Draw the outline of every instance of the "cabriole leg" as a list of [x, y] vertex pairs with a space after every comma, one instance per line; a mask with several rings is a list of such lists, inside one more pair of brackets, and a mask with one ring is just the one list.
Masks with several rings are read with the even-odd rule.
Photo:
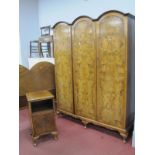
[[88, 122], [84, 120], [82, 120], [83, 125], [84, 123], [84, 128], [88, 128], [87, 127]]
[[128, 136], [128, 134], [129, 133], [125, 132], [126, 133], [120, 132], [120, 136], [121, 135], [123, 139], [123, 143], [124, 143], [128, 142], [126, 141]]
[[51, 132], [51, 133], [53, 136], [54, 140], [58, 140], [58, 132]]
[[35, 146], [36, 148], [37, 144], [37, 140], [39, 137], [38, 135], [37, 137], [33, 137], [33, 146]]

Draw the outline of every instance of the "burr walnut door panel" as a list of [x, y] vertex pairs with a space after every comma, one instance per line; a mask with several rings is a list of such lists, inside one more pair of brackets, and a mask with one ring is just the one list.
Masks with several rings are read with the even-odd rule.
[[74, 91], [74, 92], [75, 114], [83, 117], [92, 119], [96, 119], [96, 59], [95, 38], [95, 26], [93, 22], [89, 19], [83, 17], [76, 21], [72, 27], [72, 36], [73, 56], [73, 61]]
[[96, 23], [97, 31], [97, 120], [100, 122], [122, 128], [124, 127], [126, 96], [126, 80], [127, 74], [126, 76], [127, 68], [127, 52], [126, 46], [127, 48], [126, 39], [126, 18], [120, 15], [121, 14], [117, 15], [117, 13], [112, 13], [104, 16]]
[[34, 131], [33, 136], [37, 136], [45, 133], [49, 133], [53, 131], [56, 131], [56, 126], [54, 113], [52, 110], [48, 112], [40, 112], [39, 114], [39, 112], [35, 114], [34, 113], [32, 119], [33, 123]]
[[63, 110], [67, 112], [73, 113], [73, 93], [72, 74], [72, 64], [71, 45], [71, 30], [70, 26], [64, 23], [59, 23], [54, 29], [54, 48], [55, 66], [56, 84], [56, 90], [58, 105], [58, 109]]

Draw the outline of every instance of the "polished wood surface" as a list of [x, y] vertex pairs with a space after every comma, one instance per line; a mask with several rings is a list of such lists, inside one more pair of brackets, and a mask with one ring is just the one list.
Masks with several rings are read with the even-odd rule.
[[28, 69], [25, 67], [21, 65], [19, 65], [19, 96], [25, 96], [26, 92], [30, 91], [29, 90], [29, 86], [30, 76], [29, 69]]
[[29, 89], [29, 91], [33, 91], [46, 90], [51, 90], [55, 88], [55, 79], [54, 74], [55, 76], [54, 65], [52, 63], [46, 62], [39, 62], [30, 69], [30, 73], [31, 79]]
[[[65, 106], [64, 102], [58, 103], [59, 107], [59, 111], [72, 116], [76, 118], [80, 118], [86, 127], [88, 122], [114, 130], [117, 130], [124, 139], [126, 139], [133, 124], [134, 116], [134, 16], [117, 11], [109, 11], [104, 13], [96, 19], [84, 16], [77, 17], [71, 24], [60, 22], [53, 27], [56, 38], [59, 38], [59, 45], [56, 39], [57, 44], [55, 50], [61, 51], [65, 50], [68, 51], [68, 43], [64, 42], [63, 35], [55, 32], [55, 29], [62, 25], [71, 28], [71, 33], [68, 33], [71, 39], [71, 52], [69, 47], [69, 49], [72, 59], [70, 64], [73, 69], [72, 75], [70, 76], [70, 80], [73, 85], [73, 113], [69, 112], [61, 107]], [[65, 74], [65, 70], [58, 70], [62, 73], [56, 74], [56, 79], [61, 79], [60, 75]], [[56, 81], [56, 85], [64, 86], [66, 80]], [[56, 91], [59, 97], [62, 95], [67, 98], [60, 89]], [[55, 58], [59, 61], [63, 55], [61, 52]], [[60, 65], [62, 61], [56, 64], [56, 67]], [[70, 87], [66, 88], [67, 92]]]
[[73, 58], [73, 69], [74, 89], [74, 94], [75, 114], [81, 116], [88, 118], [95, 119], [96, 119], [96, 58], [95, 37], [95, 25], [92, 20], [91, 20], [87, 18], [80, 18], [80, 19], [76, 21], [72, 27], [72, 38]]
[[127, 25], [126, 24], [126, 19], [127, 18], [122, 15], [115, 13], [110, 13], [100, 18], [100, 19], [97, 23], [97, 79], [97, 120], [101, 122], [116, 126], [122, 128], [124, 128], [125, 124], [124, 123], [125, 115], [126, 93], [126, 84], [127, 76], [126, 78], [127, 62], [127, 57], [126, 30]]
[[48, 91], [44, 90], [42, 91], [28, 92], [26, 95], [28, 101], [30, 102], [42, 100], [55, 98], [54, 97], [53, 94], [52, 94]]
[[52, 111], [45, 111], [47, 112], [42, 113], [44, 112], [40, 112], [36, 114], [33, 114], [33, 118], [34, 130], [34, 135], [35, 135], [34, 137], [46, 134], [47, 132], [47, 134], [57, 130], [55, 123], [55, 119], [54, 112]]
[[55, 72], [54, 65], [52, 63], [46, 62], [40, 62], [33, 66], [30, 70], [25, 67], [21, 65], [19, 65], [19, 100], [20, 107], [26, 106], [27, 105], [27, 101], [25, 100], [25, 96], [27, 92], [37, 91], [42, 90], [51, 90], [54, 94], [55, 86]]
[[61, 23], [55, 27], [54, 32], [54, 52], [56, 71], [55, 73], [56, 77], [56, 92], [57, 96], [58, 108], [62, 109], [71, 113], [73, 113], [73, 95], [72, 68], [72, 63], [71, 44], [71, 30], [70, 26], [64, 23], [62, 25]]
[[37, 139], [41, 136], [47, 134], [52, 134], [56, 140], [58, 136], [57, 126], [56, 128], [55, 113], [56, 111], [54, 102], [53, 101], [54, 96], [53, 95], [50, 91], [44, 90], [43, 91], [39, 91], [31, 92], [26, 93], [26, 95], [29, 105], [29, 112], [31, 124], [32, 130], [32, 137], [34, 145], [35, 147], [36, 145]]
[[21, 109], [27, 107], [28, 105], [26, 98], [26, 92], [30, 91], [29, 90], [30, 80], [30, 73], [29, 69], [28, 69], [25, 67], [21, 65], [19, 65], [19, 108]]

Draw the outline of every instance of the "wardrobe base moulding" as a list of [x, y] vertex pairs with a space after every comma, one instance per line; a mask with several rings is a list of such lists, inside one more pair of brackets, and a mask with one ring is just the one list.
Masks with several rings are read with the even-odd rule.
[[[126, 141], [128, 137], [130, 131], [133, 130], [133, 123], [129, 124], [131, 125], [129, 126], [125, 129], [118, 128], [114, 126], [109, 125], [102, 123], [99, 122], [94, 120], [90, 119], [77, 115], [61, 110], [58, 109], [57, 112], [58, 116], [63, 117], [63, 114], [69, 116], [73, 117], [73, 118], [81, 120], [84, 126], [84, 128], [87, 128], [87, 124], [91, 123], [91, 124], [95, 125], [100, 126], [113, 131], [117, 131], [123, 139], [123, 143], [126, 143]], [[134, 122], [134, 121], [135, 120], [131, 121]]]

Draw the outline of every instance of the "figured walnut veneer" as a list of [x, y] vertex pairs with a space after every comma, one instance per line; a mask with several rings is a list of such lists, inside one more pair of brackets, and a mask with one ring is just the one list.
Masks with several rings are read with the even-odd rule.
[[73, 113], [73, 92], [72, 73], [72, 62], [71, 43], [71, 27], [64, 23], [59, 25], [54, 29], [54, 50], [55, 64], [56, 70], [55, 68], [56, 82], [56, 90], [58, 106], [59, 109], [62, 109], [68, 112]]
[[98, 22], [97, 20], [97, 55], [97, 120], [101, 122], [116, 126], [121, 128], [125, 127], [124, 120], [125, 112], [126, 111], [121, 109], [125, 109], [126, 97], [126, 87], [127, 73], [126, 75], [127, 67], [127, 51], [126, 46], [127, 48], [126, 39], [126, 31], [125, 27], [127, 27], [126, 20], [123, 15], [116, 16], [115, 14], [111, 15], [107, 15], [103, 16]]
[[55, 108], [55, 104], [53, 101], [54, 96], [51, 92], [46, 90], [41, 90], [43, 91], [28, 92], [26, 95], [28, 101], [29, 109], [29, 113], [32, 130], [32, 137], [34, 145], [35, 147], [36, 145], [36, 140], [41, 136], [47, 134], [51, 134], [54, 136], [54, 140], [58, 138], [58, 133], [56, 125], [55, 117], [55, 113], [56, 109]]
[[89, 122], [106, 127], [113, 130], [117, 130], [124, 139], [127, 138], [128, 132], [133, 124], [134, 114], [134, 17], [129, 14], [124, 14], [118, 11], [108, 11], [100, 16], [99, 18], [94, 20], [89, 17], [82, 16], [74, 20], [72, 24], [69, 24], [62, 22], [57, 23], [54, 27], [54, 48], [56, 67], [56, 82], [59, 111], [81, 119], [85, 125]]
[[[37, 91], [44, 90], [48, 90], [53, 91], [55, 89], [55, 76], [54, 78], [55, 72], [54, 65], [52, 63], [46, 62], [39, 62], [30, 69], [30, 70], [25, 67], [21, 65], [19, 65], [19, 99], [20, 107], [26, 106], [27, 104], [26, 98], [25, 96], [27, 92]], [[51, 92], [53, 93], [55, 92]]]
[[73, 49], [72, 47], [73, 53], [73, 69], [74, 89], [74, 95], [75, 113], [76, 115], [80, 115], [87, 118], [95, 119], [96, 117], [96, 66], [96, 58], [95, 37], [95, 26], [91, 19], [85, 18], [80, 18], [80, 19], [76, 21], [72, 27], [72, 43]]

